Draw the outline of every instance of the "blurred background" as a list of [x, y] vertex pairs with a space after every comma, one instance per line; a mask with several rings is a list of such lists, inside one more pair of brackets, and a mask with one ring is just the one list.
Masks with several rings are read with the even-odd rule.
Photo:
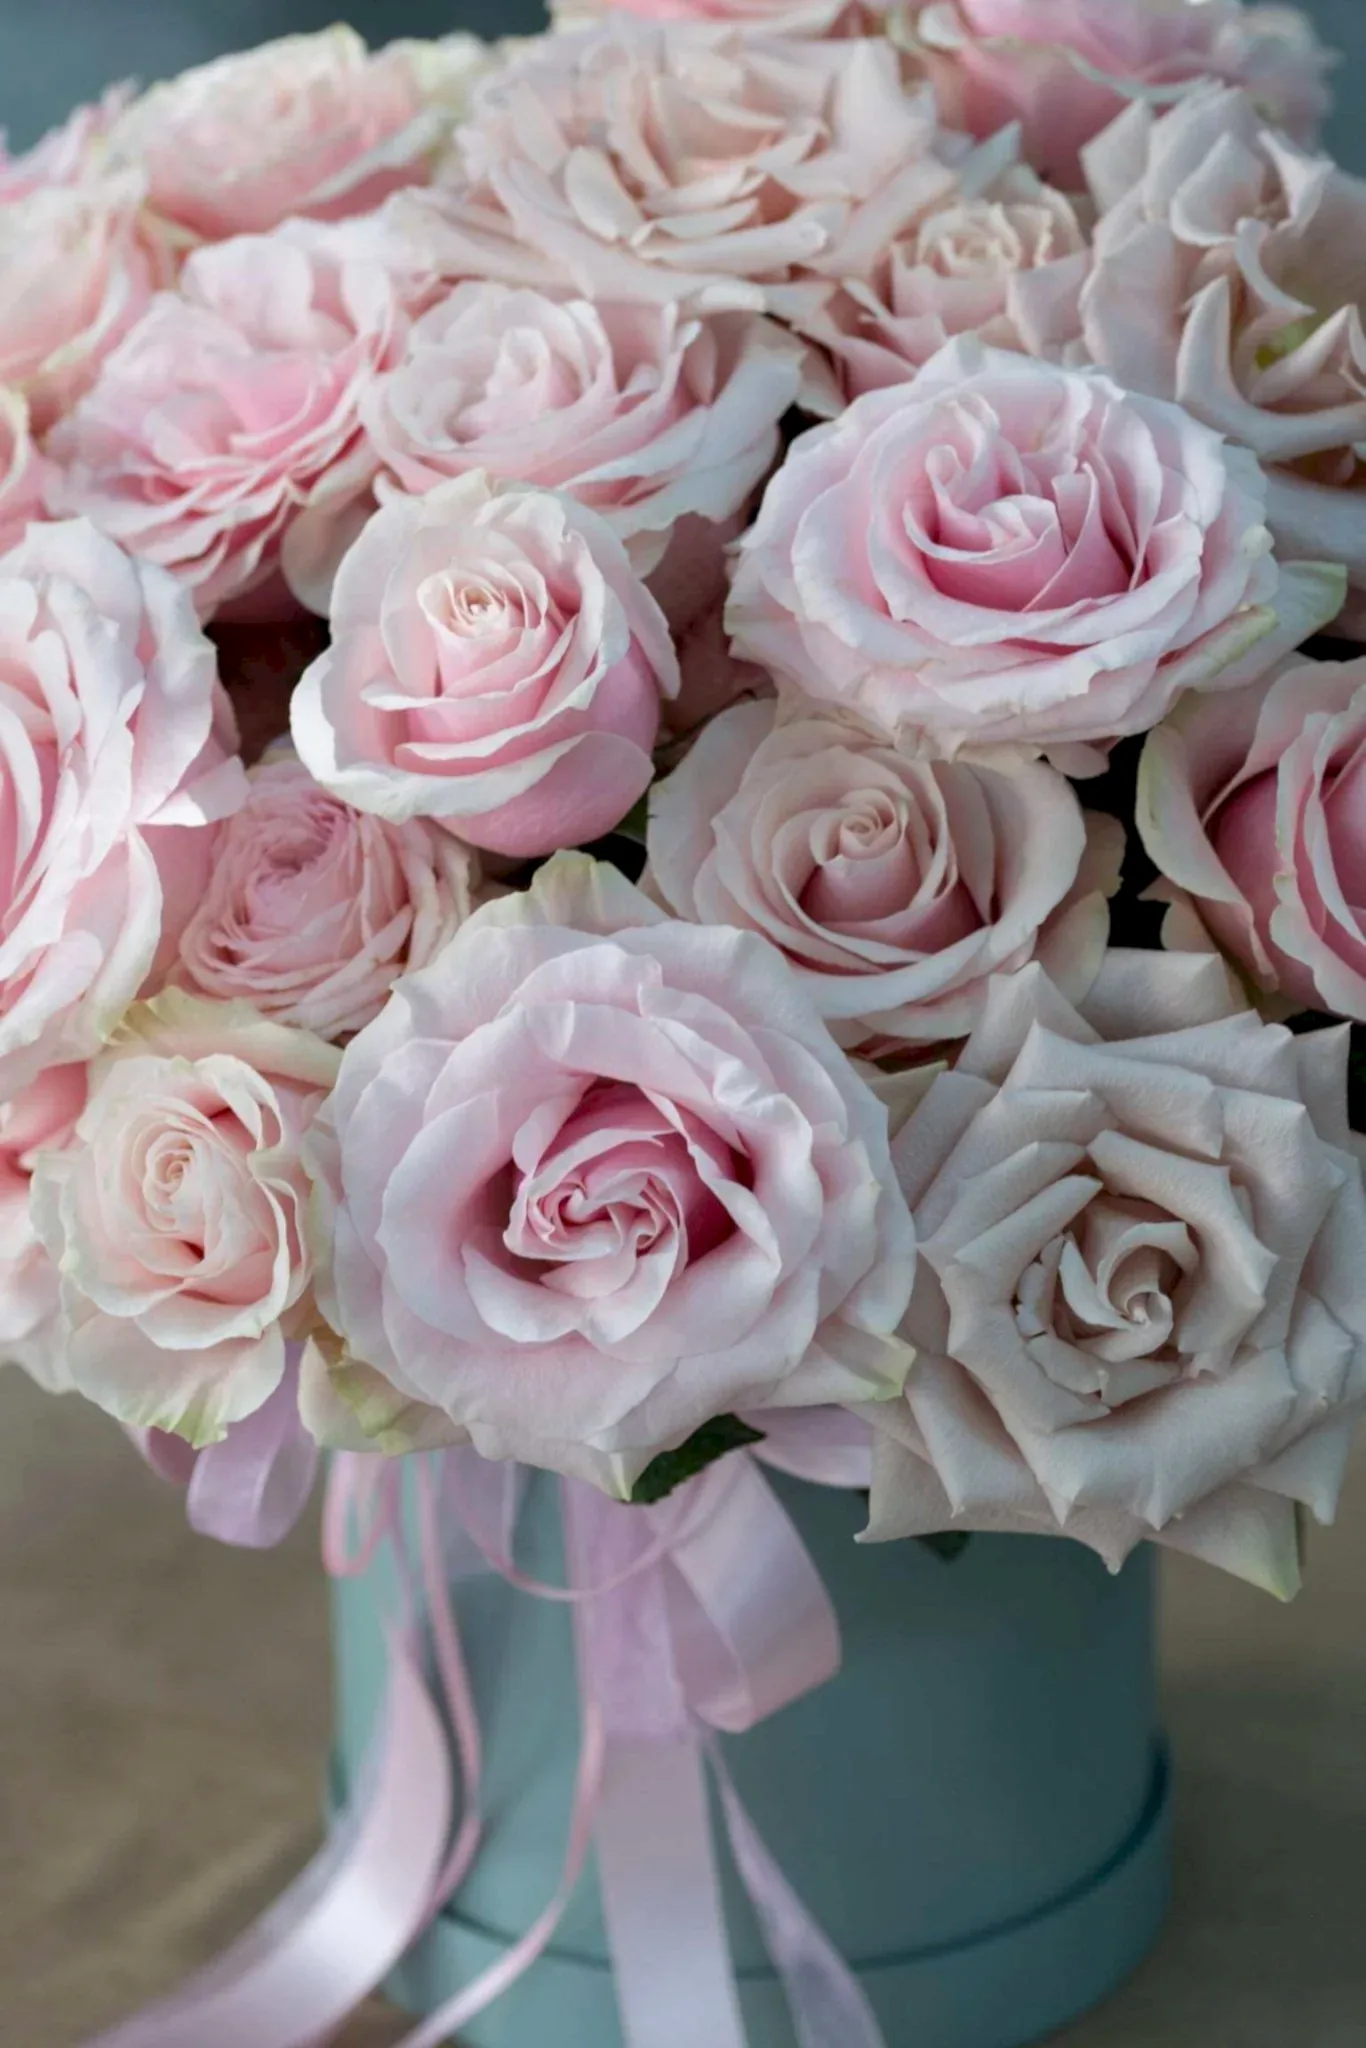
[[[24, 147], [80, 100], [93, 97], [109, 82], [131, 76], [150, 81], [227, 50], [244, 47], [286, 32], [316, 30], [344, 17], [374, 44], [402, 36], [435, 36], [461, 26], [489, 36], [533, 31], [544, 23], [542, 0], [349, 0], [224, 0], [66, 0], [47, 8], [38, 0], [0, 0], [0, 128], [8, 129], [12, 148]], [[1366, 0], [1299, 0], [1327, 40], [1345, 50], [1347, 66], [1366, 65]], [[1327, 140], [1341, 161], [1366, 173], [1366, 129], [1355, 112], [1356, 95], [1344, 91]]]

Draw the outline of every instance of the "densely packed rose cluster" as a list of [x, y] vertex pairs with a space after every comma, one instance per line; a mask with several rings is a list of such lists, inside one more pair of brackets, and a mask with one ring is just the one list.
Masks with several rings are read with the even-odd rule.
[[549, 34], [497, 49], [461, 37], [370, 52], [348, 29], [291, 38], [141, 92], [121, 87], [0, 170], [0, 1353], [193, 1455], [283, 1402], [301, 1434], [378, 1457], [455, 1443], [589, 1480], [618, 1495], [723, 1418], [761, 1435], [781, 1410], [845, 1409], [871, 1448], [871, 1538], [984, 1528], [1063, 1532], [1117, 1563], [1153, 1538], [1285, 1593], [1297, 1582], [1301, 1511], [1331, 1516], [1366, 1384], [1366, 1193], [1347, 1107], [1351, 1025], [1366, 1025], [1366, 660], [1305, 643], [1366, 634], [1366, 187], [1317, 150], [1328, 57], [1289, 9], [1196, 0], [571, 0]]

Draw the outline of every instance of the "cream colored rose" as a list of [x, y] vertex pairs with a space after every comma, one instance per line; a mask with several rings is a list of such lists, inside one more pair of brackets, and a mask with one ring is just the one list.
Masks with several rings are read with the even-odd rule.
[[300, 1157], [303, 1139], [336, 1074], [339, 1056], [317, 1037], [266, 1022], [247, 1006], [206, 1003], [170, 992], [132, 1011], [113, 1048], [91, 1067], [91, 1095], [68, 1146], [39, 1156], [29, 1196], [36, 1233], [60, 1273], [67, 1367], [72, 1386], [127, 1425], [171, 1431], [198, 1445], [221, 1440], [230, 1424], [256, 1411], [281, 1382], [287, 1336], [304, 1336], [312, 1320], [311, 1265], [304, 1225], [309, 1188]]
[[903, 1333], [919, 1353], [903, 1405], [865, 1411], [877, 1429], [870, 1534], [888, 1538], [948, 1527], [1034, 1530], [1077, 1537], [1116, 1565], [1144, 1537], [1193, 1553], [1285, 1595], [1297, 1582], [1296, 1503], [1331, 1519], [1351, 1434], [1366, 1397], [1366, 1196], [1346, 1113], [1346, 1029], [1296, 1037], [1241, 1008], [1225, 968], [1214, 956], [1112, 952], [1081, 1008], [1072, 1008], [1036, 967], [994, 983], [983, 1019], [952, 1071], [938, 1077], [894, 1145], [894, 1164], [916, 1219], [920, 1263]]

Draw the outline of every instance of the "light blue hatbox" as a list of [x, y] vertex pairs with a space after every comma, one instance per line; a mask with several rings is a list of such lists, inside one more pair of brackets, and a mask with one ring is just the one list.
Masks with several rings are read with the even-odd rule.
[[[861, 1979], [891, 2048], [1022, 2048], [1101, 2000], [1138, 1964], [1157, 1934], [1168, 1898], [1169, 1788], [1155, 1700], [1154, 1570], [1146, 1549], [1114, 1577], [1083, 1547], [1053, 1538], [979, 1535], [950, 1563], [915, 1541], [857, 1547], [864, 1509], [856, 1496], [778, 1477], [774, 1482], [824, 1578], [840, 1617], [845, 1658], [838, 1679], [725, 1745], [731, 1772], [748, 1811], [789, 1880]], [[446, 2002], [530, 1926], [554, 1894], [565, 1850], [579, 1738], [571, 1615], [488, 1574], [458, 1582], [456, 1600], [486, 1734], [486, 1840], [473, 1874], [436, 1926], [405, 1959], [389, 1988], [398, 2003], [419, 2014]], [[622, 2048], [603, 1925], [591, 1866], [547, 1955], [464, 2035], [470, 2048]], [[342, 1794], [360, 1765], [384, 1689], [383, 1614], [394, 1594], [387, 1564], [335, 1589], [338, 1705], [335, 1789]], [[717, 1826], [729, 1925], [750, 2048], [794, 2048], [792, 2022]], [[540, 1577], [560, 1574], [559, 1513], [552, 1483], [533, 1480], [519, 1531], [519, 1563]]]

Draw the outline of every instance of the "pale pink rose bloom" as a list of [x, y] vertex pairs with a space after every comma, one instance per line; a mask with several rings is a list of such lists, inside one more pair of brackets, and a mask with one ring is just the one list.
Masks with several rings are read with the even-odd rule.
[[1297, 1502], [1331, 1520], [1352, 1433], [1366, 1397], [1366, 1198], [1346, 1111], [1347, 1029], [1298, 1038], [1239, 1007], [1224, 965], [1212, 956], [1111, 952], [1087, 1001], [1074, 1010], [1035, 966], [993, 983], [985, 1016], [952, 1070], [936, 1079], [893, 1145], [896, 1170], [916, 1218], [920, 1260], [904, 1334], [918, 1352], [903, 1404], [864, 1411], [876, 1427], [870, 1533], [893, 1538], [951, 1527], [1064, 1533], [1094, 1547], [1115, 1569], [1136, 1543], [1154, 1537], [1288, 1597], [1298, 1585]]
[[0, 384], [18, 389], [29, 401], [35, 433], [42, 433], [93, 384], [101, 364], [145, 311], [163, 275], [163, 266], [145, 238], [142, 225], [143, 180], [134, 171], [67, 185], [44, 185], [0, 208]]
[[279, 1385], [285, 1369], [285, 1340], [304, 1336], [315, 1319], [305, 1214], [310, 1193], [300, 1154], [308, 1128], [335, 1077], [339, 1055], [318, 1037], [264, 1021], [248, 1005], [205, 1003], [173, 991], [131, 1010], [114, 1046], [91, 1067], [89, 1100], [66, 1147], [40, 1155], [31, 1182], [31, 1212], [39, 1238], [60, 1273], [66, 1366], [71, 1386], [129, 1427], [163, 1429], [199, 1446], [222, 1440], [230, 1424], [256, 1411]]
[[616, 873], [578, 855], [552, 861], [528, 894], [511, 894], [475, 914], [433, 966], [400, 982], [382, 1016], [347, 1047], [336, 1092], [309, 1145], [331, 1257], [319, 1301], [350, 1351], [407, 1401], [439, 1410], [485, 1454], [577, 1474], [624, 1495], [648, 1462], [718, 1414], [896, 1396], [911, 1359], [894, 1334], [908, 1298], [915, 1253], [908, 1217], [889, 1167], [886, 1111], [835, 1044], [778, 953], [752, 934], [669, 921]]
[[1324, 78], [1331, 62], [1305, 13], [1285, 6], [1242, 6], [1239, 0], [928, 0], [908, 0], [903, 15], [903, 38], [928, 71], [948, 122], [982, 138], [1018, 120], [1025, 159], [1052, 182], [1073, 190], [1082, 183], [1080, 160], [1084, 147], [1132, 102], [1163, 107], [1209, 78], [1246, 86], [1268, 117], [1311, 142], [1329, 103]]
[[876, 32], [885, 9], [880, 0], [617, 0], [615, 7], [606, 0], [559, 0], [551, 9], [555, 25], [572, 29], [616, 10], [660, 23], [695, 21], [719, 22], [772, 35], [807, 35], [864, 34]]
[[332, 597], [332, 644], [309, 668], [294, 693], [291, 722], [296, 751], [316, 780], [351, 804], [399, 823], [418, 816], [439, 821], [474, 846], [524, 857], [591, 840], [616, 825], [649, 784], [662, 695], [678, 691], [677, 663], [663, 617], [607, 525], [567, 496], [509, 486], [496, 490], [475, 472], [416, 498], [394, 497], [375, 514], [341, 564]]
[[30, 526], [22, 545], [0, 560], [0, 669], [8, 713], [0, 728], [0, 1100], [9, 1099], [47, 1067], [89, 1058], [109, 1034], [153, 967], [162, 940], [166, 897], [158, 864], [175, 846], [179, 865], [194, 868], [194, 842], [212, 840], [203, 827], [233, 810], [246, 791], [242, 769], [230, 756], [231, 716], [216, 678], [215, 656], [181, 590], [160, 571], [132, 560], [85, 521]]
[[1190, 699], [1148, 737], [1141, 766], [1136, 818], [1147, 850], [1170, 886], [1158, 885], [1174, 904], [1163, 935], [1180, 947], [1218, 944], [1254, 988], [1275, 999], [1280, 1010], [1323, 1009], [1366, 1023], [1366, 660], [1316, 664], [1291, 657], [1262, 680], [1217, 701]]
[[364, 411], [373, 447], [402, 489], [415, 495], [476, 468], [511, 482], [566, 491], [599, 513], [622, 541], [641, 576], [659, 567], [678, 522], [692, 514], [719, 526], [742, 511], [779, 451], [778, 423], [798, 396], [804, 352], [780, 327], [745, 312], [689, 320], [675, 307], [561, 302], [537, 292], [477, 281], [460, 285], [412, 328], [403, 362], [371, 390]]
[[27, 404], [18, 393], [0, 386], [0, 554], [18, 544], [31, 520], [44, 518], [44, 498], [49, 479], [48, 465], [36, 448], [31, 434]]
[[63, 1147], [71, 1137], [87, 1098], [86, 1067], [75, 1064], [48, 1068], [0, 1108], [0, 1363], [18, 1363], [51, 1392], [67, 1391], [58, 1274], [33, 1225], [28, 1194], [38, 1153]]
[[161, 219], [190, 238], [212, 240], [267, 231], [291, 215], [333, 220], [368, 212], [399, 187], [426, 181], [462, 105], [465, 89], [484, 61], [483, 47], [474, 37], [454, 37], [444, 44], [397, 43], [372, 55], [354, 30], [338, 25], [314, 34], [294, 35], [196, 67], [142, 95], [116, 123], [109, 141], [112, 159], [139, 167], [148, 180], [150, 206]]
[[1268, 517], [1282, 552], [1342, 561], [1357, 592], [1366, 589], [1366, 506], [1360, 450], [1366, 442], [1366, 338], [1361, 311], [1366, 281], [1366, 184], [1264, 127], [1248, 98], [1236, 92], [1208, 90], [1159, 120], [1146, 108], [1133, 109], [1094, 146], [1087, 163], [1104, 211], [1096, 232], [1093, 273], [1082, 303], [1090, 353], [1129, 386], [1176, 399], [1190, 412], [1254, 451], [1269, 469]]
[[953, 179], [934, 151], [941, 140], [930, 89], [904, 86], [897, 54], [883, 36], [826, 42], [756, 36], [713, 22], [658, 24], [616, 15], [599, 29], [539, 39], [476, 90], [471, 118], [458, 132], [459, 171], [451, 191], [431, 195], [431, 232], [448, 275], [573, 288], [594, 301], [678, 302], [688, 310], [764, 309], [776, 288], [798, 276], [862, 274], [889, 237]]
[[1150, 728], [1184, 689], [1218, 687], [1220, 672], [1285, 617], [1305, 636], [1336, 610], [1342, 581], [1310, 565], [1277, 569], [1264, 521], [1265, 487], [1255, 459], [1170, 404], [1127, 394], [1103, 375], [1068, 370], [957, 339], [906, 384], [862, 396], [837, 420], [798, 439], [772, 483], [738, 556], [727, 619], [737, 653], [769, 668], [787, 688], [858, 715], [884, 733], [945, 751], [1008, 743], [1043, 752], [1071, 773], [1096, 773], [1116, 738]]
[[1078, 298], [1090, 265], [1086, 233], [1073, 203], [1017, 164], [993, 181], [986, 191], [963, 190], [914, 223], [881, 251], [870, 274], [823, 290], [815, 306], [796, 320], [801, 331], [822, 346], [833, 360], [842, 401], [907, 379], [955, 335], [974, 335], [988, 345], [1055, 360], [1084, 359]]
[[396, 977], [432, 960], [469, 914], [479, 878], [477, 858], [448, 832], [417, 819], [398, 824], [357, 811], [319, 787], [300, 762], [287, 755], [267, 759], [251, 773], [248, 799], [219, 835], [209, 882], [180, 939], [176, 981], [209, 997], [247, 1000], [263, 1015], [336, 1039], [360, 1029], [378, 1014]]
[[914, 760], [834, 720], [812, 717], [775, 725], [773, 705], [755, 702], [726, 711], [704, 730], [670, 777], [652, 790], [648, 839], [650, 883], [674, 914], [704, 924], [728, 924], [759, 932], [784, 953], [837, 1039], [851, 1049], [875, 1055], [967, 1036], [981, 1013], [990, 976], [1039, 960], [1070, 996], [1083, 997], [1096, 976], [1109, 935], [1108, 898], [1118, 887], [1124, 832], [1113, 819], [1088, 819], [1065, 778], [1040, 762], [969, 763]]
[[204, 619], [232, 598], [238, 617], [278, 605], [278, 573], [293, 529], [302, 527], [309, 554], [367, 497], [377, 463], [360, 423], [360, 401], [373, 379], [399, 359], [406, 323], [388, 270], [352, 253], [347, 230], [294, 221], [270, 236], [244, 237], [198, 250], [186, 262], [177, 292], [160, 295], [104, 367], [97, 386], [51, 437], [50, 450], [62, 471], [53, 501], [63, 509], [86, 513], [132, 552], [169, 570], [190, 590]]
[[105, 157], [105, 144], [110, 128], [134, 95], [135, 87], [126, 83], [110, 87], [98, 102], [78, 106], [64, 122], [46, 132], [34, 146], [16, 158], [9, 155], [0, 136], [0, 205], [6, 205], [44, 187], [76, 185], [102, 168]]

